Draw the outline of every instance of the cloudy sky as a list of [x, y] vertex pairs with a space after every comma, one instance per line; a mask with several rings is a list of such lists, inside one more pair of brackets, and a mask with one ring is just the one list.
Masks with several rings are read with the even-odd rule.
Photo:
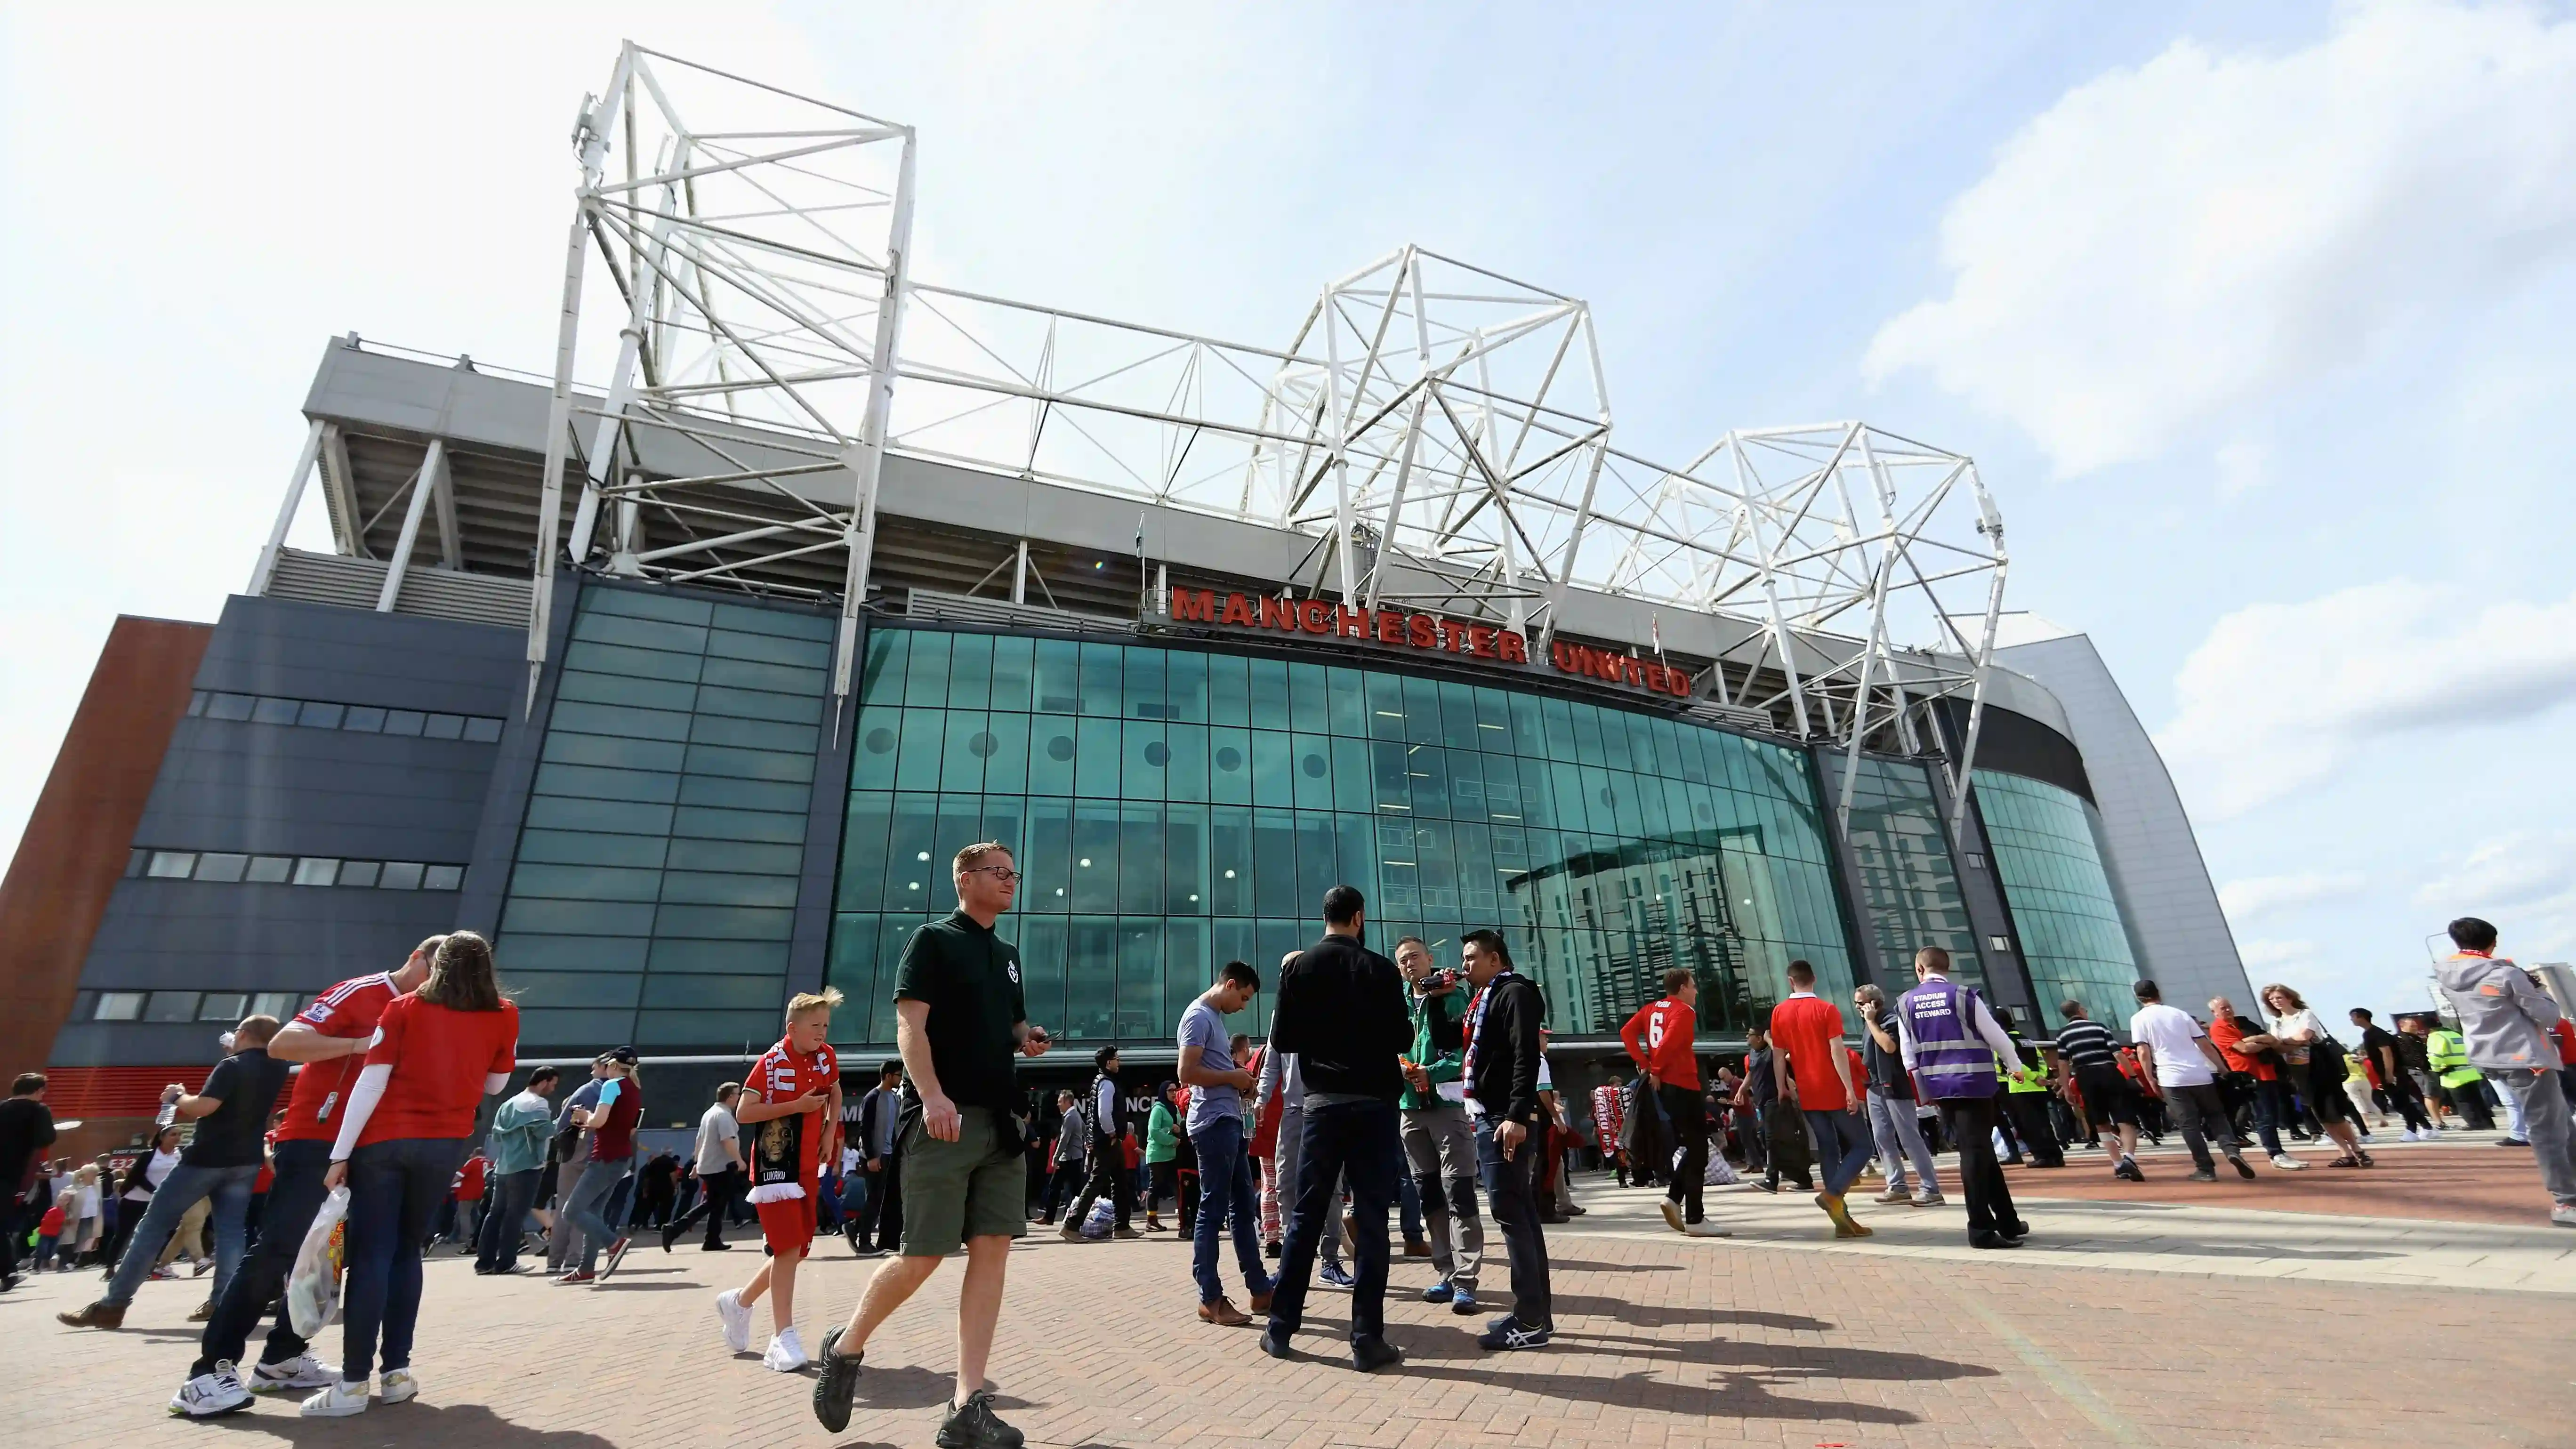
[[2256, 981], [2286, 979], [2330, 1004], [2419, 1005], [2427, 933], [2462, 911], [2492, 916], [2524, 959], [2576, 958], [2576, 787], [2565, 759], [2576, 691], [2576, 583], [2568, 572], [2576, 316], [2576, 19], [2564, 5], [1680, 6], [1570, 24], [1563, 6], [627, 5], [385, 11], [9, 6], [0, 26], [0, 490], [12, 558], [0, 575], [0, 840], [15, 839], [114, 614], [210, 619], [247, 578], [303, 430], [296, 409], [327, 337], [340, 332], [532, 369], [547, 366], [573, 164], [565, 140], [582, 94], [603, 84], [620, 36], [825, 94], [921, 129], [920, 272], [926, 279], [1256, 342], [1283, 342], [1322, 281], [1411, 240], [1589, 299], [1626, 447], [1685, 458], [1722, 429], [1854, 416], [1976, 456], [2010, 523], [2013, 604], [2091, 633], [2169, 755]]

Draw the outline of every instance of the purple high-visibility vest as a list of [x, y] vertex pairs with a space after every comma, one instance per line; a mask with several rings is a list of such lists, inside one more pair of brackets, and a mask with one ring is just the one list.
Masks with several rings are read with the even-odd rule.
[[1914, 1072], [1924, 1095], [1935, 1100], [1994, 1096], [2000, 1086], [1995, 1055], [1972, 1026], [1978, 998], [1973, 990], [1936, 977], [1904, 993], [1898, 1003], [1917, 1048]]

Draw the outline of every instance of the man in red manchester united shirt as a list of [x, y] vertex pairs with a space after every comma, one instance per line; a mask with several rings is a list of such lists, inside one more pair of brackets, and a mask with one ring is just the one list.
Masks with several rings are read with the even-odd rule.
[[1622, 1042], [1656, 1093], [1678, 1141], [1680, 1158], [1673, 1168], [1661, 1211], [1673, 1230], [1690, 1235], [1703, 1221], [1703, 1192], [1707, 1138], [1695, 1045], [1697, 985], [1692, 972], [1678, 967], [1663, 974], [1663, 996], [1639, 1009], [1621, 1029]]

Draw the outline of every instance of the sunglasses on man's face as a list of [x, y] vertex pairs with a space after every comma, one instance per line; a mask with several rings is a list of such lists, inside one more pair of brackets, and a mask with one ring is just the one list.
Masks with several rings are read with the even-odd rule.
[[987, 866], [971, 868], [965, 873], [970, 874], [980, 873], [992, 875], [1000, 884], [1015, 884], [1023, 878], [1022, 873], [1009, 866]]

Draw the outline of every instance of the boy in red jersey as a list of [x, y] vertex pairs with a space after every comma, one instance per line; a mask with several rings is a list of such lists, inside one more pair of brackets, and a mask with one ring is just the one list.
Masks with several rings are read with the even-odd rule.
[[1695, 1045], [1697, 984], [1690, 970], [1678, 968], [1663, 973], [1663, 996], [1639, 1009], [1621, 1029], [1621, 1040], [1661, 1102], [1681, 1151], [1660, 1209], [1672, 1230], [1688, 1234], [1702, 1222], [1707, 1136]]
[[747, 1197], [758, 1213], [770, 1258], [742, 1288], [720, 1294], [716, 1304], [727, 1344], [735, 1353], [749, 1352], [751, 1308], [765, 1292], [771, 1296], [774, 1333], [762, 1360], [773, 1371], [792, 1374], [810, 1362], [794, 1325], [795, 1272], [814, 1242], [821, 1163], [837, 1160], [842, 1108], [837, 1055], [827, 1041], [832, 1010], [845, 999], [837, 987], [798, 995], [788, 1002], [784, 1037], [752, 1066], [737, 1104], [735, 1117], [745, 1127], [758, 1125], [751, 1154], [752, 1187]]

